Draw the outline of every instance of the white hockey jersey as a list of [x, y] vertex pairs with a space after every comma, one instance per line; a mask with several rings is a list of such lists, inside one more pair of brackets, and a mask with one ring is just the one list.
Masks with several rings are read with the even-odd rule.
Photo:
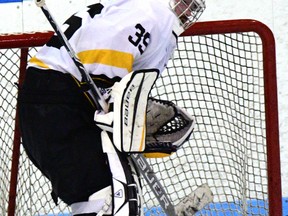
[[[122, 78], [128, 73], [135, 70], [152, 68], [156, 68], [163, 71], [176, 46], [177, 38], [175, 33], [173, 33], [173, 25], [178, 22], [176, 17], [170, 9], [160, 0], [109, 0], [103, 3], [92, 5], [70, 17], [63, 25], [62, 29], [68, 39], [70, 44], [88, 72], [94, 75], [103, 75], [109, 79], [116, 77]], [[59, 71], [65, 73], [70, 73], [81, 81], [81, 76], [65, 48], [60, 43], [56, 36], [53, 37], [30, 61], [28, 67], [31, 66], [43, 69], [50, 69]]]

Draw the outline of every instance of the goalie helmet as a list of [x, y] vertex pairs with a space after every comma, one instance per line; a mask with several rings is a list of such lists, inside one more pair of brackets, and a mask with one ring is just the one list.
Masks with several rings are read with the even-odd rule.
[[197, 21], [205, 9], [206, 8], [205, 1], [206, 0], [160, 0], [166, 3], [168, 3], [169, 8], [171, 9], [178, 19], [179, 23], [179, 25], [174, 26], [174, 31], [179, 34], [183, 32], [183, 31], [187, 29]]

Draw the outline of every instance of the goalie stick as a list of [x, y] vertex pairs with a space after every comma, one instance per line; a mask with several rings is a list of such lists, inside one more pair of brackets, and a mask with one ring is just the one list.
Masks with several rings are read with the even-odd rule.
[[[213, 195], [210, 189], [206, 184], [202, 185], [190, 194], [184, 198], [184, 199], [174, 207], [167, 195], [164, 188], [160, 183], [153, 170], [143, 155], [139, 154], [131, 154], [130, 158], [134, 163], [138, 170], [145, 180], [151, 189], [157, 199], [163, 210], [168, 216], [188, 216], [193, 215], [200, 210], [206, 205], [213, 200]], [[97, 109], [102, 110], [106, 113], [108, 110], [108, 106], [106, 103], [104, 98], [88, 73], [74, 51], [63, 32], [61, 30], [55, 21], [46, 5], [45, 0], [35, 0], [36, 5], [41, 8], [42, 11], [46, 17], [56, 33], [61, 43], [65, 48], [76, 66], [81, 74], [83, 81], [85, 81], [90, 88], [88, 91], [93, 99], [97, 107]]]

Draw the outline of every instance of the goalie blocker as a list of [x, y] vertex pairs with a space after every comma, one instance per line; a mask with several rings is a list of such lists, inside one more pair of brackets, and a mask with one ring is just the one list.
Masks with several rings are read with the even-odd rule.
[[113, 110], [106, 114], [102, 112], [96, 112], [94, 118], [97, 125], [105, 131], [113, 132], [113, 143], [117, 150], [121, 152], [132, 153], [143, 153], [147, 157], [162, 157], [170, 155], [178, 149], [190, 136], [194, 128], [195, 121], [193, 117], [185, 111], [171, 102], [148, 97], [153, 85], [158, 77], [159, 73], [158, 69], [149, 69], [132, 72], [127, 75], [119, 82], [115, 83], [112, 88], [111, 95], [113, 106]]

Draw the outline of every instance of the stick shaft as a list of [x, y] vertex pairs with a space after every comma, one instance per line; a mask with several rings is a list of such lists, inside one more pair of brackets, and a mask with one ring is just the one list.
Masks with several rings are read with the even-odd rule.
[[141, 174], [147, 183], [154, 194], [163, 210], [166, 214], [167, 215], [172, 216], [176, 216], [175, 209], [174, 205], [173, 205], [168, 197], [164, 188], [156, 176], [153, 170], [147, 161], [145, 157], [141, 154], [131, 154], [131, 157], [133, 161], [136, 165], [140, 174]]

